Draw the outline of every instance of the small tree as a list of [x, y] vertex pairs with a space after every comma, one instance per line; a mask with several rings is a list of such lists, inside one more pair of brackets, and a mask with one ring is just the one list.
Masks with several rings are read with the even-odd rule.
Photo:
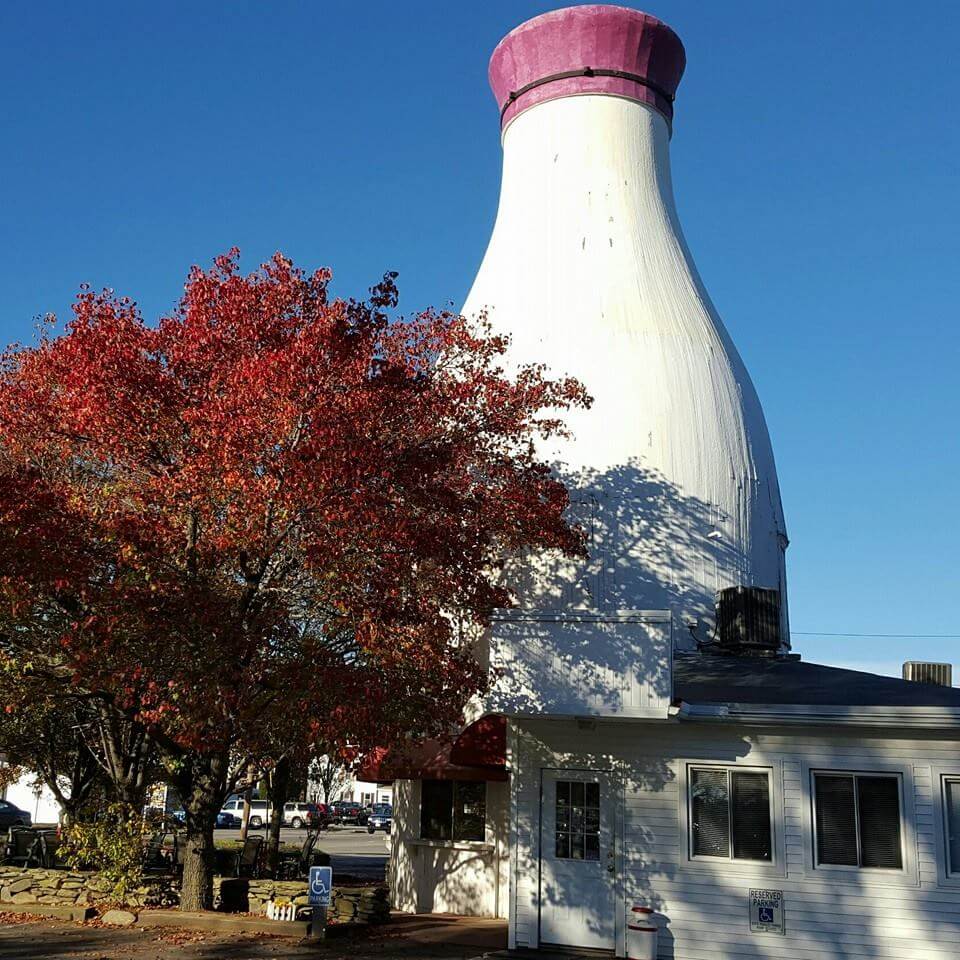
[[0, 703], [5, 705], [0, 717], [0, 750], [10, 763], [17, 764], [50, 790], [60, 806], [65, 823], [75, 822], [86, 814], [95, 815], [96, 809], [85, 809], [100, 802], [107, 794], [131, 808], [141, 808], [148, 777], [156, 771], [149, 741], [142, 727], [115, 710], [109, 704], [87, 696], [79, 696], [72, 684], [14, 659], [0, 647]]
[[338, 790], [345, 785], [348, 779], [348, 771], [346, 765], [337, 757], [332, 748], [328, 745], [325, 750], [311, 765], [308, 776], [315, 789], [319, 791], [316, 797], [326, 804], [329, 804]]
[[232, 253], [208, 271], [192, 270], [179, 309], [153, 327], [144, 323], [133, 301], [84, 289], [62, 336], [47, 328], [36, 346], [9, 349], [0, 367], [0, 624], [9, 658], [66, 679], [75, 691], [125, 718], [153, 744], [185, 807], [187, 836], [181, 903], [188, 911], [212, 906], [213, 826], [222, 802], [252, 760], [274, 756], [270, 730], [296, 717], [305, 739], [358, 748], [438, 733], [457, 721], [468, 698], [484, 688], [485, 674], [460, 636], [461, 622], [482, 628], [511, 598], [496, 576], [501, 556], [530, 548], [580, 552], [583, 539], [563, 520], [568, 493], [535, 453], [534, 439], [563, 433], [562, 410], [588, 402], [582, 387], [573, 380], [550, 380], [539, 367], [522, 367], [509, 377], [501, 367], [507, 341], [458, 316], [430, 311], [408, 320], [388, 316], [398, 297], [391, 274], [362, 302], [329, 298], [327, 270], [306, 276], [281, 256], [244, 278]]

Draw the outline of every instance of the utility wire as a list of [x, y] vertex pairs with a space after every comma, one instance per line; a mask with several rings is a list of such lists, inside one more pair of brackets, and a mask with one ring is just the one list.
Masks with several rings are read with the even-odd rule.
[[886, 638], [909, 639], [960, 639], [960, 634], [910, 634], [888, 633], [853, 633], [819, 632], [800, 631], [790, 630], [791, 635], [805, 636], [853, 638]]

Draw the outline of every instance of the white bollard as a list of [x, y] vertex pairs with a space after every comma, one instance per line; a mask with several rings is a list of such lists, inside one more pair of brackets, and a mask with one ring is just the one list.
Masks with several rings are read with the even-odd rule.
[[629, 910], [626, 926], [626, 955], [629, 960], [657, 960], [658, 950], [658, 928], [651, 908], [640, 905], [635, 905]]

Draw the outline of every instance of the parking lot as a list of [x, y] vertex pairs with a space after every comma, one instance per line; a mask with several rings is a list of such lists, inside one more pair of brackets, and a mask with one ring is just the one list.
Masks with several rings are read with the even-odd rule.
[[[373, 834], [368, 833], [366, 827], [345, 826], [341, 827], [333, 826], [320, 833], [316, 848], [330, 854], [335, 877], [340, 873], [362, 878], [379, 879], [383, 878], [389, 850], [389, 835], [381, 831]], [[281, 842], [300, 845], [306, 837], [306, 829], [281, 828]], [[217, 839], [239, 839], [240, 830], [216, 830]], [[266, 830], [249, 830], [249, 835], [265, 835]]]

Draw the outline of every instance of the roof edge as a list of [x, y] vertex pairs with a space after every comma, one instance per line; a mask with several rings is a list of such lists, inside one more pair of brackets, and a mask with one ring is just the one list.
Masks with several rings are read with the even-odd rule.
[[779, 724], [884, 727], [894, 726], [915, 729], [960, 729], [960, 707], [920, 706], [814, 705], [798, 705], [739, 703], [690, 703], [682, 700], [669, 712], [679, 720]]

